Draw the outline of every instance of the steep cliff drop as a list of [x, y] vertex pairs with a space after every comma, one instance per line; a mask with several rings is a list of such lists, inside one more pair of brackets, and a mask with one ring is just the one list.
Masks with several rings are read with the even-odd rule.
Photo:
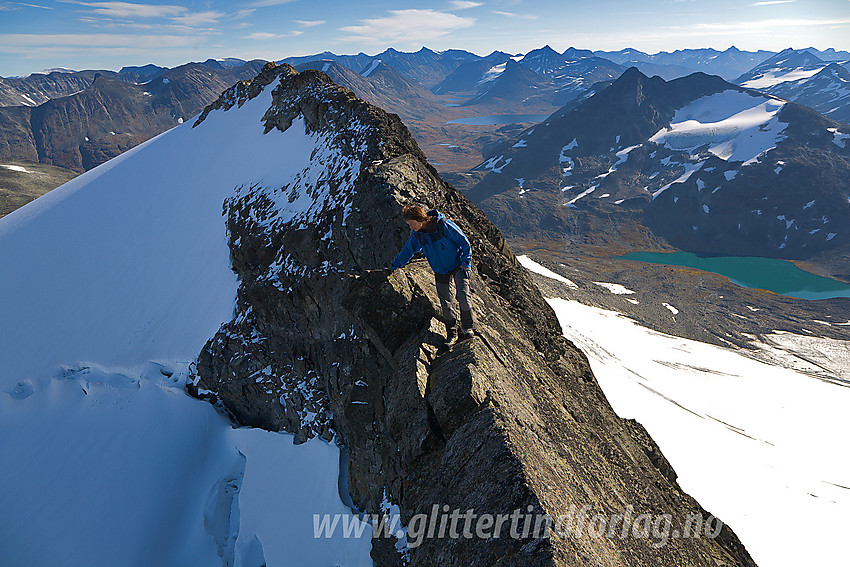
[[[675, 473], [641, 425], [617, 417], [598, 387], [584, 355], [562, 337], [557, 319], [506, 245], [498, 229], [458, 192], [440, 179], [398, 118], [360, 100], [316, 70], [297, 73], [291, 67], [268, 65], [256, 79], [231, 88], [198, 119], [243, 103], [271, 89], [273, 103], [263, 118], [266, 131], [300, 129], [317, 141], [305, 167], [283, 185], [258, 183], [241, 187], [224, 203], [232, 265], [239, 278], [236, 315], [202, 348], [190, 391], [223, 407], [239, 424], [294, 433], [299, 443], [313, 437], [338, 440], [347, 451], [347, 487], [354, 509], [373, 513], [397, 504], [411, 540], [414, 517], [457, 513], [455, 529], [437, 526], [407, 548], [392, 538], [374, 538], [372, 556], [378, 566], [607, 565], [755, 565], [731, 529], [717, 522], [677, 485]], [[400, 206], [411, 201], [439, 209], [463, 229], [473, 245], [472, 287], [477, 336], [445, 352], [440, 350], [443, 330], [431, 271], [422, 260], [394, 273], [385, 270], [408, 236]], [[554, 519], [570, 516], [572, 523], [559, 525], [566, 537], [545, 537], [527, 520], [545, 514]], [[497, 520], [513, 514], [494, 539], [495, 526], [477, 521], [488, 514]], [[694, 517], [714, 527], [694, 534]], [[666, 534], [654, 538], [649, 531], [666, 522]]]

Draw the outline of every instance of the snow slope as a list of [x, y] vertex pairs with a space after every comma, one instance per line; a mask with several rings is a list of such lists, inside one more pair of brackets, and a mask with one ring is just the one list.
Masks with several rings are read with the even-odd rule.
[[213, 112], [201, 126], [182, 125], [73, 180], [0, 220], [0, 307], [5, 323], [0, 329], [0, 356], [5, 362], [3, 385], [40, 373], [54, 365], [87, 361], [129, 367], [152, 360], [190, 361], [222, 323], [232, 318], [238, 279], [231, 270], [221, 203], [238, 185], [257, 183], [280, 186], [307, 163], [315, 143], [298, 123], [284, 133], [274, 131], [264, 136], [260, 118], [272, 102], [269, 92], [250, 100], [238, 111]]
[[[339, 451], [319, 440], [295, 447], [290, 436], [232, 429], [209, 405], [190, 398], [182, 392], [190, 364], [210, 337], [233, 316], [238, 281], [231, 267], [221, 203], [241, 186], [280, 187], [294, 178], [314, 176], [329, 148], [319, 134], [306, 134], [300, 118], [284, 133], [274, 129], [264, 135], [261, 118], [272, 103], [272, 84], [256, 97], [226, 111], [214, 111], [195, 129], [188, 122], [94, 169], [0, 220], [0, 360], [4, 364], [0, 380], [0, 483], [14, 489], [0, 492], [0, 565], [239, 565], [259, 567], [264, 558], [272, 565], [308, 557], [329, 565], [371, 565], [369, 540], [312, 540], [312, 513], [346, 513], [337, 491]], [[313, 203], [297, 203], [277, 216], [297, 216]]]
[[[842, 536], [850, 508], [850, 457], [843, 449], [846, 432], [850, 426], [850, 389], [847, 385], [847, 342], [777, 332], [768, 336], [769, 344], [753, 342], [754, 352], [723, 348], [654, 331], [619, 313], [560, 298], [548, 298], [566, 336], [587, 355], [594, 373], [610, 404], [620, 417], [636, 419], [647, 429], [677, 473], [680, 486], [716, 517], [730, 525], [760, 567], [795, 567], [801, 565], [842, 565], [845, 554]], [[560, 277], [525, 256], [521, 262], [528, 270], [558, 281]], [[687, 313], [667, 303], [660, 303], [677, 316]]]
[[850, 428], [850, 388], [834, 382], [822, 381], [792, 369], [751, 359], [740, 352], [663, 334], [642, 327], [620, 314], [561, 299], [549, 299], [566, 336], [588, 355], [595, 376], [618, 416], [636, 419], [645, 426], [677, 472], [679, 485], [713, 514], [731, 525], [759, 567], [842, 564], [845, 553], [843, 536], [850, 507], [850, 458], [843, 448], [846, 431]]
[[826, 63], [822, 66], [813, 68], [796, 68], [788, 69], [779, 67], [766, 70], [756, 78], [741, 83], [742, 87], [756, 89], [764, 89], [785, 82], [796, 81], [802, 79], [808, 78], [818, 73]]

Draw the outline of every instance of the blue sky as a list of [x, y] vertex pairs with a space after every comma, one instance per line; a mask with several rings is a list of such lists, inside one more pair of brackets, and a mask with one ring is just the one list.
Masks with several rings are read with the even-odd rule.
[[377, 53], [389, 47], [412, 52], [424, 46], [437, 50], [457, 48], [484, 55], [495, 49], [520, 54], [547, 44], [560, 51], [570, 47], [611, 50], [632, 47], [649, 52], [700, 47], [780, 50], [786, 47], [850, 49], [850, 0], [643, 0], [596, 0], [592, 2], [568, 0], [442, 0], [427, 2], [405, 1], [296, 0], [196, 1], [166, 0], [154, 3], [75, 0], [27, 0], [19, 2], [0, 0], [0, 76], [24, 75], [50, 67], [113, 69], [150, 63], [166, 66], [219, 57], [279, 59], [292, 55], [305, 55], [328, 50], [337, 53]]

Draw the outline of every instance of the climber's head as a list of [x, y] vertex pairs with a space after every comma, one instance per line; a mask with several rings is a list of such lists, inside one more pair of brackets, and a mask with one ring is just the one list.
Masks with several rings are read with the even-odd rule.
[[403, 217], [412, 230], [420, 230], [428, 225], [430, 218], [422, 207], [418, 205], [405, 205], [403, 208]]

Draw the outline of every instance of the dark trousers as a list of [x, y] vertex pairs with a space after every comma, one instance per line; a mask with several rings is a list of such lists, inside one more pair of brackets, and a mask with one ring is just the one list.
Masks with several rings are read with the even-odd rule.
[[443, 314], [443, 319], [448, 329], [457, 324], [457, 318], [452, 303], [451, 283], [453, 279], [456, 290], [455, 296], [459, 303], [462, 328], [469, 329], [473, 328], [473, 322], [470, 299], [469, 270], [459, 267], [449, 274], [441, 274], [435, 273], [435, 280], [438, 296], [440, 300]]

